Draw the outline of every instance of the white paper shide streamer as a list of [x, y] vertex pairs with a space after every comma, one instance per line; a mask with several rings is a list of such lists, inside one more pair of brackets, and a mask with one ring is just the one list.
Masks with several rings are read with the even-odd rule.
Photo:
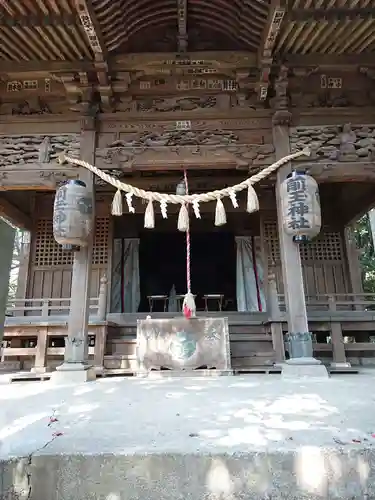
[[223, 198], [229, 198], [234, 208], [239, 208], [237, 193], [247, 189], [247, 200], [246, 211], [250, 214], [259, 210], [259, 201], [253, 185], [264, 179], [274, 172], [282, 165], [302, 155], [310, 156], [310, 150], [306, 148], [286, 156], [242, 182], [233, 186], [216, 191], [199, 194], [189, 194], [183, 195], [162, 193], [146, 191], [122, 182], [96, 167], [84, 161], [66, 156], [62, 154], [59, 159], [61, 163], [68, 162], [74, 165], [84, 167], [92, 172], [104, 181], [116, 188], [111, 209], [112, 215], [120, 217], [123, 213], [123, 201], [122, 192], [126, 193], [125, 198], [129, 213], [136, 213], [132, 203], [133, 196], [143, 199], [147, 205], [144, 218], [144, 227], [148, 229], [155, 229], [155, 220], [154, 203], [159, 204], [161, 214], [164, 219], [168, 219], [168, 204], [175, 204], [180, 205], [177, 224], [179, 230], [185, 232], [189, 230], [189, 205], [192, 206], [195, 217], [200, 219], [200, 203], [216, 201], [214, 224], [219, 227], [227, 223], [227, 218]]
[[126, 193], [125, 198], [129, 213], [136, 213], [133, 204], [133, 196], [142, 199], [146, 206], [144, 217], [144, 227], [152, 230], [155, 226], [155, 218], [154, 203], [159, 204], [161, 215], [164, 219], [168, 219], [168, 203], [180, 205], [177, 224], [178, 230], [186, 233], [186, 261], [187, 291], [183, 303], [183, 313], [186, 319], [194, 318], [196, 313], [195, 299], [191, 289], [190, 229], [189, 212], [190, 204], [192, 206], [195, 217], [200, 219], [200, 203], [216, 201], [215, 216], [215, 226], [223, 226], [227, 221], [225, 207], [223, 201], [228, 196], [234, 208], [238, 208], [237, 192], [247, 189], [247, 212], [251, 213], [259, 210], [259, 201], [253, 185], [265, 178], [285, 163], [301, 155], [309, 155], [308, 149], [289, 155], [237, 185], [219, 190], [201, 194], [189, 194], [187, 173], [184, 169], [184, 180], [186, 188], [186, 194], [165, 194], [143, 190], [121, 182], [98, 168], [86, 162], [63, 155], [60, 159], [61, 163], [67, 161], [74, 165], [83, 167], [91, 171], [104, 181], [115, 187], [116, 191], [112, 203], [112, 214], [120, 217], [123, 213], [123, 202], [122, 191]]

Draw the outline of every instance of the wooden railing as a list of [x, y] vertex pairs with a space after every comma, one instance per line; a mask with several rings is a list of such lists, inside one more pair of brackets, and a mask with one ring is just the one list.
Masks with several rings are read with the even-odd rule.
[[[32, 298], [30, 299], [13, 299], [7, 303], [6, 317], [20, 317], [24, 316], [29, 317], [38, 317], [38, 319], [48, 321], [48, 318], [55, 316], [69, 316], [71, 298]], [[102, 320], [106, 320], [107, 306], [107, 280], [105, 276], [102, 276], [100, 285], [99, 296], [89, 299], [89, 309], [90, 313], [95, 315]]]
[[[350, 293], [344, 294], [320, 294], [313, 296], [306, 296], [306, 306], [310, 330], [314, 329], [310, 325], [319, 323], [318, 330], [320, 330], [325, 323], [329, 330], [330, 336], [326, 343], [322, 342], [313, 342], [313, 349], [315, 353], [332, 352], [333, 361], [333, 365], [340, 366], [350, 366], [347, 360], [347, 353], [375, 352], [375, 343], [358, 341], [353, 337], [349, 343], [348, 338], [343, 336], [343, 330], [349, 327], [354, 330], [359, 328], [359, 324], [355, 327], [353, 322], [358, 321], [362, 322], [362, 325], [370, 331], [375, 329], [374, 317], [375, 315], [375, 293], [369, 293], [356, 294]], [[280, 324], [280, 321], [286, 321], [285, 313], [286, 309], [285, 299], [283, 295], [277, 295], [276, 305], [273, 314], [275, 324]], [[279, 336], [284, 334], [279, 332]]]
[[[47, 369], [47, 358], [63, 358], [65, 353], [65, 347], [49, 347], [49, 338], [56, 336], [46, 328], [39, 328], [36, 335], [31, 332], [25, 332], [19, 337], [28, 338], [36, 336], [36, 340], [34, 347], [15, 347], [11, 346], [12, 338], [10, 342], [7, 340], [2, 341], [0, 348], [0, 368], [7, 367], [5, 361], [11, 364], [15, 362], [20, 365], [18, 369], [24, 369], [23, 364], [28, 362], [31, 369], [34, 373], [44, 373]], [[90, 336], [95, 337], [95, 346], [88, 346], [88, 354], [93, 357], [93, 365], [99, 369], [103, 367], [106, 337], [105, 326], [99, 325], [94, 325], [95, 331]], [[67, 337], [67, 330], [64, 336]], [[57, 364], [61, 364], [60, 360]]]
[[[338, 294], [328, 294], [306, 295], [306, 304], [307, 312], [314, 311], [331, 311], [329, 312], [338, 311], [357, 311], [368, 312], [375, 311], [375, 293], [364, 293], [360, 294], [346, 293], [342, 293]], [[279, 311], [285, 312], [286, 308], [285, 300], [285, 296], [278, 294]]]
[[[69, 314], [71, 298], [46, 298], [38, 299], [32, 298], [34, 299], [13, 299], [7, 303], [6, 317], [15, 317], [24, 316], [33, 317], [37, 316], [39, 318], [47, 320], [51, 316], [64, 316]], [[97, 313], [99, 298], [90, 298], [90, 313]]]
[[[310, 331], [316, 328], [318, 332], [327, 332], [330, 337], [330, 344], [326, 336], [326, 343], [313, 341], [313, 348], [314, 352], [332, 351], [333, 365], [340, 366], [348, 366], [346, 352], [355, 351], [375, 352], [375, 345], [371, 342], [357, 342], [354, 338], [354, 343], [344, 343], [343, 330], [359, 330], [361, 326], [370, 331], [375, 331], [375, 293], [369, 293], [355, 294], [351, 293], [340, 293], [336, 294], [319, 294], [311, 296], [306, 296], [306, 307]], [[277, 293], [276, 276], [271, 268], [268, 275], [268, 306], [269, 320], [273, 341], [274, 350], [281, 361], [284, 357], [284, 335], [287, 331], [287, 309], [285, 301], [285, 296]], [[357, 343], [356, 349], [351, 347]]]
[[[6, 322], [5, 339], [12, 339], [11, 345], [3, 345], [2, 358], [15, 359], [33, 359], [35, 370], [42, 371], [47, 367], [47, 356], [63, 356], [65, 347], [52, 347], [49, 337], [67, 336], [67, 323], [70, 306], [70, 298], [45, 298], [41, 299], [16, 299], [9, 303], [6, 314], [13, 317]], [[320, 332], [327, 332], [331, 343], [313, 342], [314, 352], [332, 352], [333, 362], [337, 364], [346, 364], [346, 353], [354, 351], [375, 351], [375, 344], [361, 340], [360, 336], [352, 343], [345, 344], [343, 332], [357, 329], [356, 324], [363, 329], [375, 330], [375, 294], [368, 293], [358, 294], [321, 294], [306, 297], [306, 301], [309, 323]], [[267, 313], [269, 320], [265, 326], [271, 332], [273, 348], [276, 354], [276, 360], [280, 362], [284, 361], [284, 336], [287, 331], [287, 318], [284, 296], [277, 293], [275, 277], [269, 276], [268, 300]], [[101, 281], [99, 296], [90, 300], [91, 329], [95, 338], [95, 346], [89, 348], [89, 353], [93, 355], [97, 366], [103, 366], [106, 338], [106, 323], [101, 323], [107, 318], [107, 281], [104, 276]], [[23, 347], [18, 339], [32, 336], [37, 337], [37, 342], [34, 346]], [[23, 326], [38, 323], [38, 329]], [[59, 321], [65, 324], [64, 328], [58, 327]], [[22, 325], [17, 330], [17, 324]]]
[[[32, 370], [36, 372], [44, 372], [47, 368], [47, 356], [62, 357], [65, 352], [65, 347], [55, 347], [49, 343], [50, 338], [62, 337], [66, 338], [68, 334], [67, 324], [70, 307], [70, 298], [45, 298], [41, 299], [15, 299], [9, 303], [6, 312], [8, 317], [5, 325], [4, 340], [0, 348], [0, 362], [12, 360], [21, 361], [30, 359], [33, 366]], [[88, 347], [88, 354], [94, 356], [94, 365], [99, 368], [103, 366], [106, 340], [107, 290], [107, 278], [102, 276], [98, 298], [90, 298], [90, 313], [95, 316], [91, 320], [89, 328], [90, 334], [94, 339], [94, 345]], [[32, 345], [22, 348], [22, 340], [33, 338]], [[35, 324], [33, 320], [37, 320], [37, 328]]]

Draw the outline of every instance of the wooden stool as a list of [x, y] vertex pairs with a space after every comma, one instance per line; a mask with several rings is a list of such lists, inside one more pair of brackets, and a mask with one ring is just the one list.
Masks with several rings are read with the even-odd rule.
[[168, 295], [151, 295], [147, 297], [149, 302], [149, 309], [151, 313], [153, 310], [154, 303], [158, 301], [159, 302], [163, 301], [163, 311], [166, 312], [167, 308]]
[[205, 304], [205, 311], [208, 312], [209, 310], [208, 305], [210, 300], [211, 301], [215, 301], [219, 311], [222, 311], [222, 307], [224, 295], [220, 294], [207, 294], [203, 296], [203, 297]]

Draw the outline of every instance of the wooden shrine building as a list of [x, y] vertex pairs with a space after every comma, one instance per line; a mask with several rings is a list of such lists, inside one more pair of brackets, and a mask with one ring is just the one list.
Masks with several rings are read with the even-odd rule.
[[[239, 209], [226, 202], [227, 225], [214, 227], [214, 203], [201, 204], [202, 220], [191, 219], [192, 288], [197, 297], [198, 314], [225, 315], [229, 320], [232, 367], [244, 370], [268, 367], [285, 359], [284, 333], [312, 331], [314, 356], [335, 367], [371, 363], [375, 348], [374, 300], [363, 293], [357, 248], [353, 242], [350, 225], [375, 204], [375, 5], [368, 0], [128, 0], [4, 0], [0, 6], [0, 214], [30, 234], [29, 242], [24, 245], [16, 298], [8, 303], [2, 355], [3, 368], [42, 371], [63, 363], [65, 339], [74, 344], [77, 329], [88, 334], [88, 356], [98, 369], [132, 372], [136, 364], [135, 345], [136, 320], [151, 315], [158, 317], [180, 314], [180, 294], [185, 294], [185, 237], [176, 230], [177, 214], [171, 206], [166, 220], [157, 212], [154, 230], [143, 229], [144, 203], [134, 200], [135, 214], [111, 217], [111, 203], [115, 190], [86, 170], [56, 161], [61, 153], [86, 160], [126, 183], [162, 193], [174, 193], [186, 168], [191, 192], [204, 192], [236, 184], [280, 158], [308, 146], [312, 156], [299, 158], [256, 186], [260, 202], [260, 212], [246, 214], [244, 197], [239, 196]], [[96, 227], [92, 245], [79, 252], [64, 251], [52, 237], [53, 194], [62, 182], [79, 177], [94, 188]], [[319, 182], [322, 213], [321, 234], [310, 243], [297, 245], [283, 231], [277, 187], [293, 168], [303, 169]], [[0, 260], [1, 276], [6, 276], [9, 270], [6, 258]], [[301, 314], [307, 308], [308, 329]], [[2, 245], [12, 233], [3, 231]]]

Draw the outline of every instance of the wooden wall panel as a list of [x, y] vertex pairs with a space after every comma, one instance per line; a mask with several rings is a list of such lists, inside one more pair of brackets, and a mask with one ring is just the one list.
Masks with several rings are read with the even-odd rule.
[[[319, 237], [314, 241], [310, 243], [301, 245], [301, 257], [306, 295], [313, 297], [319, 295], [334, 293], [348, 293], [350, 288], [347, 270], [347, 264], [345, 260], [344, 243], [341, 233], [322, 229], [323, 230]], [[263, 230], [265, 249], [268, 260], [268, 266], [274, 266], [276, 275], [278, 292], [283, 295], [283, 285], [277, 224], [275, 220], [264, 220], [262, 232]]]
[[[72, 252], [64, 252], [54, 239], [52, 229], [52, 217], [44, 217], [37, 220], [32, 240], [31, 266], [30, 271], [27, 298], [70, 298], [73, 258]], [[94, 298], [98, 297], [100, 285], [100, 280], [103, 274], [108, 274], [109, 254], [109, 217], [97, 217], [94, 241], [92, 273], [90, 296]]]

